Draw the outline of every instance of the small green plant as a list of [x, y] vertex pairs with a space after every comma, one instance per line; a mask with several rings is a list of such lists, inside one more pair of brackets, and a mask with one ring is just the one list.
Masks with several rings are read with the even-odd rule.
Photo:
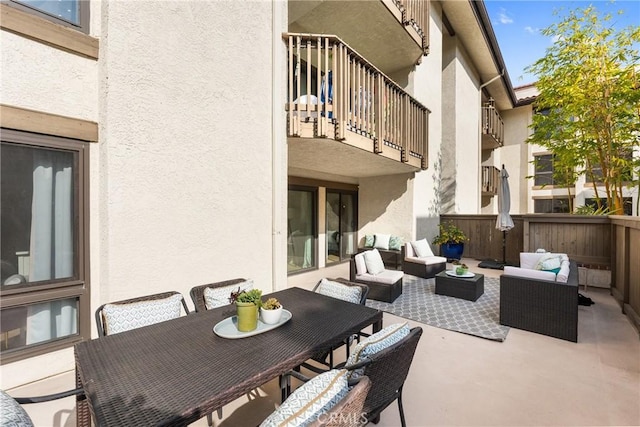
[[260, 306], [261, 302], [262, 291], [260, 289], [242, 290], [239, 289], [231, 292], [229, 300], [232, 303], [238, 302], [247, 303], [254, 303], [255, 305]]
[[602, 206], [598, 208], [588, 205], [576, 206], [574, 214], [579, 215], [610, 215], [612, 212], [606, 206]]
[[273, 310], [277, 309], [281, 307], [281, 305], [277, 299], [272, 297], [266, 300], [266, 301], [262, 303], [262, 308], [266, 310]]
[[449, 223], [439, 223], [439, 234], [433, 239], [432, 243], [439, 245], [450, 243], [462, 243], [468, 240], [467, 236], [464, 233], [461, 229], [454, 225], [452, 221], [447, 222]]

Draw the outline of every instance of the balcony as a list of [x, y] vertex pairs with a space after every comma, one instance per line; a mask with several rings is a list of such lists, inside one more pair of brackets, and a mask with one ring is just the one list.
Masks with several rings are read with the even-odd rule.
[[333, 34], [339, 37], [360, 53], [385, 74], [391, 75], [396, 71], [408, 68], [420, 63], [422, 57], [428, 53], [429, 15], [430, 0], [371, 0], [367, 1], [297, 0], [289, 0], [288, 5], [289, 32], [311, 34], [316, 33]]
[[499, 169], [493, 166], [482, 166], [482, 196], [487, 196], [492, 197], [497, 195], [499, 182], [500, 173]]
[[492, 100], [491, 100], [482, 107], [482, 150], [493, 149], [503, 146], [504, 142], [504, 124], [502, 119]]
[[[290, 165], [298, 168], [317, 167], [324, 163], [348, 159], [352, 167], [349, 171], [325, 170], [325, 172], [344, 174], [348, 176], [380, 175], [414, 172], [427, 168], [428, 126], [429, 110], [337, 37], [324, 35], [287, 34], [288, 43], [287, 122], [287, 133], [289, 137]], [[358, 171], [354, 164], [364, 165], [366, 170]], [[326, 161], [321, 161], [323, 156], [327, 156]]]

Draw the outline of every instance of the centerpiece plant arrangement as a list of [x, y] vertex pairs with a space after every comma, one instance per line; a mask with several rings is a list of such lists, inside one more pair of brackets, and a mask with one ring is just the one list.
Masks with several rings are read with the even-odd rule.
[[456, 265], [455, 270], [456, 275], [460, 275], [458, 276], [465, 275], [468, 271], [468, 266], [465, 264], [458, 261], [454, 261], [452, 264]]
[[266, 324], [275, 324], [279, 322], [281, 318], [283, 308], [280, 302], [274, 297], [271, 297], [262, 303], [262, 305], [260, 308], [260, 313], [262, 322]]
[[433, 239], [432, 243], [435, 244], [440, 245], [441, 254], [448, 259], [454, 259], [458, 260], [461, 259], [464, 248], [464, 242], [469, 240], [465, 233], [451, 221], [439, 224], [439, 234]]
[[232, 291], [229, 299], [231, 303], [235, 303], [237, 312], [237, 327], [240, 332], [249, 332], [255, 330], [257, 327], [259, 309], [262, 303], [262, 292], [260, 289], [240, 290], [239, 287], [237, 291]]

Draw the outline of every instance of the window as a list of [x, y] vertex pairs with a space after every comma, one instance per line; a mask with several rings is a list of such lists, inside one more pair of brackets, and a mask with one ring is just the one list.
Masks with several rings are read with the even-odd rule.
[[534, 213], [570, 213], [569, 206], [569, 199], [566, 197], [562, 198], [558, 198], [540, 199], [534, 199]]
[[327, 242], [326, 261], [327, 264], [348, 260], [351, 256], [357, 252], [357, 192], [351, 192], [332, 190], [327, 190], [326, 197], [326, 238]]
[[[553, 185], [562, 186], [567, 186], [567, 179], [562, 177], [561, 171], [555, 163], [555, 159], [553, 154], [546, 154], [544, 155], [534, 155], [534, 162], [535, 173], [534, 178], [534, 185], [539, 186]], [[569, 177], [568, 173], [564, 176]]]
[[48, 0], [5, 0], [2, 2], [19, 9], [36, 15], [56, 23], [73, 28], [88, 34], [89, 30], [89, 9], [90, 5], [88, 0], [58, 0], [54, 1]]
[[0, 152], [1, 169], [0, 174], [0, 256], [2, 268], [0, 274], [1, 315], [0, 324], [2, 335], [0, 346], [3, 363], [69, 346], [85, 337], [89, 338], [89, 318], [88, 247], [87, 188], [85, 184], [88, 165], [87, 143], [63, 138], [2, 129]]
[[[587, 171], [585, 173], [586, 178], [586, 182], [591, 183], [595, 182], [600, 183], [604, 182], [603, 176], [603, 172], [600, 163], [597, 163], [592, 166], [591, 170], [592, 174]], [[628, 150], [628, 153], [624, 155], [624, 159], [628, 161], [628, 167], [622, 170], [622, 182], [632, 182], [633, 173], [631, 163], [633, 156], [632, 152]]]
[[287, 261], [289, 273], [310, 269], [316, 267], [316, 237], [317, 211], [316, 207], [317, 193], [316, 189], [297, 187], [290, 187], [288, 194], [288, 257]]
[[[633, 206], [631, 197], [625, 197], [622, 199], [623, 203], [623, 207], [624, 215], [632, 215]], [[585, 206], [590, 206], [597, 210], [597, 200], [594, 198], [585, 198]], [[600, 199], [601, 204], [604, 208], [608, 207], [608, 199], [604, 198]]]

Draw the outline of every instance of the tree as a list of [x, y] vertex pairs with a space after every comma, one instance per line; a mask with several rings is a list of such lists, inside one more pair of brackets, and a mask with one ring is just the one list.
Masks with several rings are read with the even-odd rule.
[[[555, 163], [561, 169], [573, 169], [592, 177], [596, 198], [600, 198], [595, 182], [599, 180], [603, 182], [611, 213], [619, 214], [623, 212], [622, 196], [623, 186], [628, 184], [631, 176], [638, 177], [639, 169], [638, 162], [630, 155], [638, 145], [640, 125], [640, 57], [637, 47], [640, 43], [640, 27], [630, 27], [617, 31], [610, 25], [611, 15], [601, 16], [594, 6], [581, 9], [571, 10], [565, 18], [543, 30], [542, 34], [556, 40], [543, 57], [526, 69], [538, 77], [537, 87], [540, 93], [535, 104], [535, 108], [548, 110], [548, 114], [534, 114], [532, 126], [534, 131], [527, 141], [548, 148], [555, 155]], [[594, 176], [594, 169], [601, 169], [601, 176]]]

